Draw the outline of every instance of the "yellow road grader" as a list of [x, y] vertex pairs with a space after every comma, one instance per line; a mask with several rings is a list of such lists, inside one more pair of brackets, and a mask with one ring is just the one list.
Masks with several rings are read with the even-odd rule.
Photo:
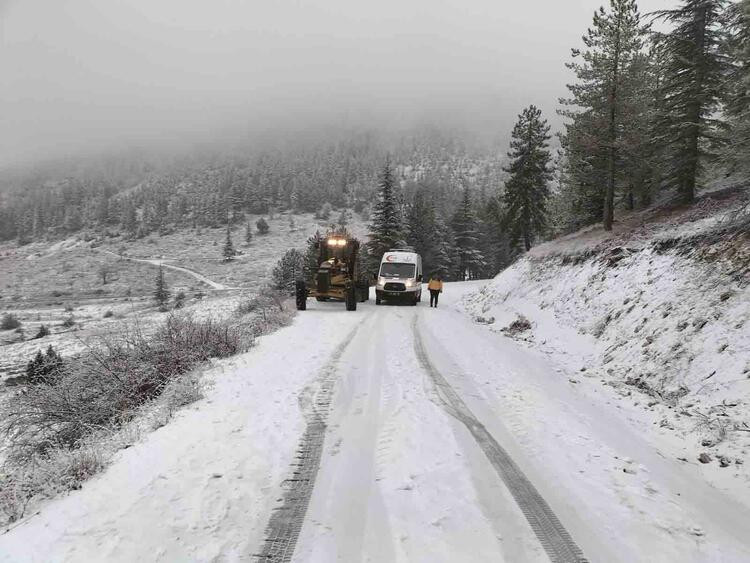
[[360, 243], [356, 238], [334, 235], [315, 242], [315, 246], [318, 251], [318, 267], [311, 280], [296, 280], [296, 305], [298, 310], [306, 310], [307, 297], [315, 297], [317, 301], [325, 301], [332, 300], [345, 302], [347, 311], [356, 311], [357, 303], [369, 300], [369, 284], [366, 273], [359, 271], [358, 256], [360, 249]]

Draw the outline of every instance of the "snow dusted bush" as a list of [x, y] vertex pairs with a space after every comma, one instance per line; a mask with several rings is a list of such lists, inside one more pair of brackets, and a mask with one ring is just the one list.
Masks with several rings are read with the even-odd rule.
[[172, 315], [155, 334], [148, 336], [136, 330], [105, 341], [69, 362], [58, 377], [44, 379], [24, 389], [9, 399], [0, 417], [0, 429], [7, 445], [5, 466], [0, 474], [0, 509], [9, 523], [22, 517], [30, 500], [54, 496], [60, 492], [79, 488], [83, 481], [103, 468], [111, 454], [123, 445], [104, 444], [117, 430], [140, 414], [152, 400], [158, 399], [150, 415], [152, 429], [166, 424], [176, 410], [203, 397], [200, 376], [192, 369], [210, 358], [231, 356], [247, 348], [257, 327], [247, 327], [228, 322]]
[[12, 467], [2, 478], [0, 489], [0, 512], [7, 523], [12, 523], [24, 517], [28, 506], [37, 497], [49, 498], [66, 491], [80, 489], [83, 482], [103, 469], [104, 463], [102, 452], [89, 444], [73, 450], [62, 448], [50, 449], [42, 455], [36, 455], [28, 464]]
[[252, 319], [247, 326], [252, 335], [256, 337], [273, 331], [290, 323], [295, 311], [286, 305], [289, 298], [288, 293], [269, 287], [265, 287], [256, 295], [247, 300], [241, 301], [237, 308], [237, 315], [242, 316], [253, 315]]
[[517, 319], [510, 323], [508, 326], [500, 330], [509, 335], [516, 335], [530, 330], [532, 326], [528, 319], [524, 315], [519, 314]]
[[18, 328], [21, 326], [21, 323], [16, 316], [11, 313], [4, 313], [0, 322], [0, 330], [10, 330]]
[[268, 233], [270, 229], [269, 225], [268, 224], [265, 219], [261, 217], [261, 218], [256, 221], [256, 227], [257, 229], [259, 234], [264, 235]]
[[132, 417], [136, 409], [145, 402], [161, 394], [168, 382], [180, 376], [209, 358], [229, 356], [243, 350], [251, 337], [241, 327], [209, 319], [199, 321], [187, 316], [170, 316], [165, 324], [153, 336], [147, 337], [139, 331], [131, 332], [115, 339], [105, 340], [98, 348], [91, 348], [79, 358], [71, 361], [61, 377], [43, 381], [22, 391], [10, 401], [0, 420], [0, 428], [9, 441], [9, 461], [24, 463], [53, 448], [76, 448], [82, 439], [96, 429], [115, 426]]
[[150, 415], [150, 428], [155, 429], [159, 428], [167, 424], [172, 418], [175, 412], [184, 406], [195, 402], [203, 398], [203, 387], [200, 375], [197, 371], [192, 371], [182, 376], [172, 380], [166, 385], [153, 410]]
[[34, 337], [34, 339], [38, 339], [43, 338], [49, 335], [51, 333], [50, 332], [46, 325], [42, 324], [41, 324], [38, 330], [38, 331]]

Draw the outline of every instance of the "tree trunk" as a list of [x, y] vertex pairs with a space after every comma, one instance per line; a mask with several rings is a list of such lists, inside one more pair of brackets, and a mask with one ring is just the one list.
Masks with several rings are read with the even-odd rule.
[[[700, 154], [699, 148], [701, 113], [701, 102], [696, 98], [688, 108], [687, 122], [691, 124], [688, 129], [686, 143], [686, 158], [685, 175], [681, 184], [682, 200], [686, 203], [692, 203], [695, 198], [696, 187]], [[702, 56], [705, 50], [706, 16], [705, 6], [699, 13], [695, 26], [697, 51]], [[702, 91], [704, 87], [704, 74], [701, 62], [693, 60], [693, 64], [697, 65], [695, 79], [695, 91]]]
[[609, 135], [608, 160], [608, 169], [606, 191], [604, 200], [603, 219], [603, 226], [606, 231], [612, 231], [613, 218], [614, 196], [616, 165], [616, 120], [617, 116], [616, 109], [618, 94], [617, 85], [618, 87], [621, 42], [620, 31], [620, 14], [618, 14], [618, 25], [613, 64], [609, 100], [609, 116], [608, 131]]

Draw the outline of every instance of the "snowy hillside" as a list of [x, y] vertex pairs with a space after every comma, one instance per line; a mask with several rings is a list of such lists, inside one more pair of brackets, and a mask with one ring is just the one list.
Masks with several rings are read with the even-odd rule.
[[489, 329], [524, 342], [526, 346], [552, 356], [566, 367], [570, 385], [610, 386], [617, 395], [638, 407], [642, 420], [673, 440], [676, 454], [688, 463], [707, 463], [709, 480], [719, 479], [731, 487], [746, 487], [750, 480], [746, 460], [750, 444], [750, 239], [748, 234], [750, 189], [708, 195], [694, 208], [667, 212], [658, 209], [628, 217], [609, 235], [595, 228], [540, 246], [477, 293], [465, 298], [463, 305], [477, 321], [489, 325]]

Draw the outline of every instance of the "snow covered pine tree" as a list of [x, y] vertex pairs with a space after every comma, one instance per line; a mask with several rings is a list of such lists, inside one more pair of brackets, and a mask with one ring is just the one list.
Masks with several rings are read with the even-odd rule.
[[550, 126], [541, 117], [541, 111], [532, 104], [521, 113], [512, 133], [511, 150], [508, 154], [511, 164], [505, 169], [510, 175], [506, 185], [505, 199], [507, 216], [512, 244], [517, 245], [521, 239], [527, 252], [530, 249], [535, 238], [542, 234], [546, 225], [546, 212], [549, 189], [548, 183], [553, 176], [549, 165], [551, 158], [548, 148]]

